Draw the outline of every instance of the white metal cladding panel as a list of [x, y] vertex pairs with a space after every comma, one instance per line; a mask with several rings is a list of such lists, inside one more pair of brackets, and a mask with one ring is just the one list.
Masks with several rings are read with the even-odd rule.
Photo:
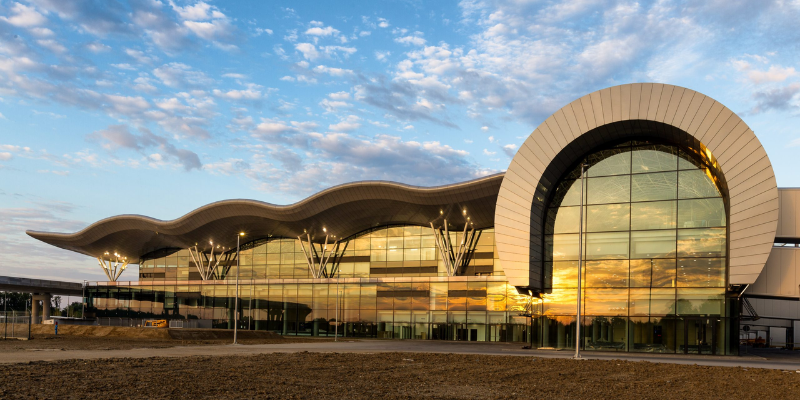
[[[664, 84], [641, 83], [608, 88], [586, 95], [567, 105], [546, 120], [528, 137], [512, 162], [502, 184], [496, 211], [496, 232], [498, 239], [498, 252], [501, 263], [514, 271], [509, 278], [511, 285], [528, 286], [533, 282], [529, 262], [519, 258], [529, 256], [530, 226], [530, 209], [537, 184], [544, 170], [567, 143], [599, 126], [615, 121], [638, 119], [661, 121], [681, 128], [705, 145], [718, 160], [722, 173], [728, 184], [731, 208], [729, 223], [732, 230], [730, 260], [730, 282], [736, 284], [753, 283], [762, 269], [769, 255], [779, 219], [774, 213], [778, 205], [774, 173], [766, 153], [755, 135], [737, 115], [713, 99], [688, 89]], [[759, 215], [765, 217], [761, 222], [756, 220]], [[518, 219], [508, 213], [519, 213]], [[795, 232], [799, 223], [795, 217]], [[527, 268], [527, 273], [517, 273]], [[525, 167], [536, 165], [532, 170]]]
[[771, 253], [766, 264], [754, 284], [747, 289], [746, 294], [768, 295], [775, 296], [791, 296], [795, 297], [800, 296], [798, 289], [798, 285], [800, 285], [800, 249], [794, 248], [785, 248], [775, 247]]
[[800, 238], [800, 189], [779, 189], [779, 217], [780, 221], [777, 236], [781, 237]]

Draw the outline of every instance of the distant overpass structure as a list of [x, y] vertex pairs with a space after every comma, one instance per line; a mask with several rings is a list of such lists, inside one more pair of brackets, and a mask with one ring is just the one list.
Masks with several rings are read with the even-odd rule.
[[32, 294], [31, 316], [33, 321], [39, 321], [40, 301], [42, 308], [42, 320], [46, 320], [50, 319], [50, 307], [52, 295], [83, 296], [83, 284], [81, 283], [14, 277], [4, 276], [0, 276], [0, 291], [24, 292]]

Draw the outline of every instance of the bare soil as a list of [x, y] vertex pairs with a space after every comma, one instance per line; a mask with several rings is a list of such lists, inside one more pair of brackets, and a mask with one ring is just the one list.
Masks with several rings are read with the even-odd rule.
[[79, 360], [9, 365], [0, 365], [0, 398], [147, 398], [253, 398], [290, 399], [313, 398], [329, 399], [414, 398], [449, 399], [504, 398], [658, 399], [669, 398], [698, 399], [737, 398], [766, 399], [800, 399], [800, 373], [788, 371], [596, 360], [542, 359], [530, 357], [405, 353], [360, 354], [298, 353], [244, 356], [131, 359]]
[[[32, 330], [32, 340], [0, 339], [0, 352], [74, 350], [123, 350], [139, 348], [163, 348], [188, 345], [218, 345], [231, 343], [233, 332], [229, 330], [190, 329], [169, 329], [63, 325], [59, 327], [59, 334], [55, 336], [53, 325], [33, 325]], [[243, 331], [238, 333], [237, 341], [242, 344], [269, 344], [315, 342], [329, 339], [317, 339], [285, 337], [270, 332], [256, 331]]]

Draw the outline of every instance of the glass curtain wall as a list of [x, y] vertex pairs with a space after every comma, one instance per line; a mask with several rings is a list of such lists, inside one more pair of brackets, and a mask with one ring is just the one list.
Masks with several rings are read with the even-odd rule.
[[[327, 272], [335, 271], [335, 276], [343, 278], [392, 277], [396, 276], [413, 277], [424, 277], [447, 276], [447, 272], [436, 247], [433, 230], [429, 227], [412, 226], [379, 227], [344, 240], [339, 245], [337, 255], [332, 258]], [[240, 279], [312, 278], [300, 241], [296, 239], [276, 238], [259, 240], [243, 244], [240, 251]], [[139, 280], [145, 282], [170, 281], [190, 281], [202, 280], [188, 250], [161, 250], [140, 261]], [[485, 229], [479, 232], [475, 247], [463, 272], [465, 276], [503, 274], [494, 268], [496, 254], [493, 229]], [[223, 256], [218, 277], [229, 280], [235, 279], [235, 249], [221, 249], [230, 253]], [[462, 232], [450, 232], [452, 243], [460, 243]], [[314, 244], [318, 254], [322, 254], [321, 244]], [[210, 250], [199, 248], [210, 256]], [[333, 244], [329, 243], [328, 248], [333, 250]], [[220, 251], [216, 251], [215, 257], [219, 257]]]
[[[725, 299], [727, 260], [727, 215], [725, 202], [713, 175], [703, 163], [674, 146], [634, 142], [592, 153], [583, 162], [589, 165], [585, 176], [583, 254], [584, 258], [582, 308], [584, 314], [581, 345], [588, 350], [654, 352], [724, 353]], [[546, 276], [551, 283], [550, 291], [543, 299], [543, 346], [573, 348], [577, 297], [579, 208], [580, 200], [580, 170], [576, 169], [567, 175], [557, 186], [550, 204], [545, 229]]]
[[[239, 328], [272, 331], [285, 335], [332, 336], [338, 326], [339, 336], [356, 337], [482, 341], [527, 341], [528, 318], [522, 317], [528, 298], [520, 295], [501, 277], [475, 276], [447, 278], [436, 277], [311, 279], [275, 279], [258, 283], [247, 281], [240, 285], [241, 318]], [[196, 285], [156, 285], [146, 282], [126, 286], [114, 285], [90, 286], [88, 290], [89, 304], [87, 315], [103, 318], [156, 318], [209, 320], [210, 325], [217, 328], [233, 328], [234, 285], [219, 281]]]

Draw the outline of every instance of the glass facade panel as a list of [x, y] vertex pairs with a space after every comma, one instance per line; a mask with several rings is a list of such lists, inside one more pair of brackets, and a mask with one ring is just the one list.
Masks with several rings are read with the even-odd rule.
[[629, 264], [628, 260], [605, 260], [603, 261], [587, 261], [585, 265], [586, 277], [586, 287], [628, 287]]
[[674, 201], [660, 201], [654, 202], [631, 203], [631, 230], [637, 230], [670, 229], [675, 229], [676, 225], [676, 219], [677, 203]]
[[657, 230], [655, 231], [637, 231], [631, 232], [631, 258], [674, 258], [676, 253], [676, 230]]
[[631, 168], [631, 155], [629, 149], [609, 149], [595, 153], [587, 157], [587, 164], [589, 164], [586, 173], [589, 177], [630, 174]]
[[[631, 193], [630, 190], [630, 175], [619, 176], [596, 178], [590, 178], [586, 179], [586, 190], [587, 204], [600, 204], [629, 202]], [[578, 185], [578, 191], [580, 191], [580, 185]]]
[[707, 229], [682, 229], [678, 230], [678, 257], [724, 257], [726, 254], [726, 228], [709, 228]]
[[643, 260], [630, 260], [630, 287], [676, 287], [676, 261], [673, 259], [645, 259]]
[[631, 202], [645, 201], [669, 200], [677, 198], [677, 173], [673, 172], [664, 172], [660, 173], [640, 174], [632, 176], [631, 181]]
[[[630, 204], [622, 204], [596, 205], [586, 207], [586, 232], [621, 231], [627, 231], [631, 228], [629, 224], [630, 218]], [[579, 218], [576, 213], [573, 224], [573, 232], [577, 232]], [[576, 208], [578, 212], [580, 207], [571, 207]], [[556, 222], [562, 222], [558, 218]], [[558, 210], [563, 210], [563, 207]]]
[[679, 315], [705, 315], [724, 316], [724, 289], [703, 288], [701, 289], [690, 289], [678, 289], [677, 298], [677, 311]]
[[678, 259], [678, 287], [725, 287], [725, 264], [726, 260], [723, 258], [691, 258], [687, 259]]
[[719, 197], [720, 193], [708, 169], [698, 170], [679, 171], [678, 198], [683, 199], [711, 197]]
[[652, 146], [648, 146], [635, 149], [632, 154], [632, 174], [667, 171], [672, 171], [677, 169], [677, 149], [671, 146], [657, 145]]
[[710, 198], [708, 199], [686, 200], [679, 201], [678, 210], [678, 227], [681, 228], [722, 227], [726, 226], [726, 213], [724, 204], [722, 198]]
[[[586, 234], [586, 260], [611, 259], [628, 259], [629, 251], [629, 232], [604, 232], [602, 233], [590, 233]], [[577, 235], [573, 235], [575, 236], [577, 240]]]

